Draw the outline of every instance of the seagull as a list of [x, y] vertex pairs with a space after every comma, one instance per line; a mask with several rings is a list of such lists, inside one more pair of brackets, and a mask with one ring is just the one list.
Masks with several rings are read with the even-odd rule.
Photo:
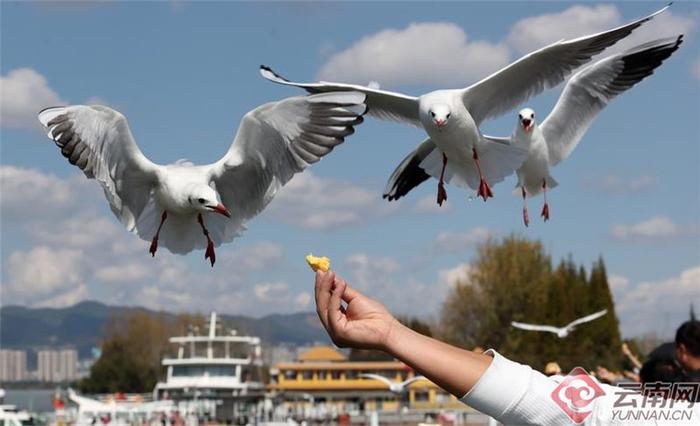
[[678, 49], [683, 40], [683, 34], [673, 38], [660, 39], [643, 44], [619, 54], [612, 55], [600, 60], [576, 73], [567, 83], [556, 105], [541, 125], [537, 124], [534, 110], [530, 108], [521, 109], [514, 132], [510, 138], [485, 137], [496, 142], [512, 143], [528, 150], [528, 157], [516, 172], [518, 179], [516, 190], [523, 196], [523, 220], [526, 227], [529, 223], [526, 198], [543, 192], [544, 203], [541, 215], [545, 221], [549, 220], [549, 205], [547, 201], [547, 189], [555, 188], [558, 184], [550, 174], [549, 169], [568, 157], [577, 145], [595, 118], [609, 102], [647, 77]]
[[366, 111], [365, 94], [353, 90], [294, 97], [262, 105], [244, 115], [232, 144], [223, 158], [212, 164], [196, 166], [183, 160], [167, 165], [158, 165], [147, 159], [136, 144], [124, 115], [106, 106], [87, 106], [81, 105], [46, 108], [39, 113], [38, 119], [69, 162], [82, 170], [87, 177], [100, 183], [112, 211], [127, 229], [150, 243], [149, 252], [154, 257], [159, 244], [174, 253], [185, 254], [195, 249], [206, 248], [205, 255], [213, 267], [216, 259], [214, 247], [231, 241], [245, 229], [244, 223], [262, 211], [277, 193], [294, 175], [322, 158], [354, 131], [354, 127], [362, 122]]
[[[260, 72], [264, 78], [280, 84], [300, 87], [311, 93], [345, 90], [351, 90], [366, 93], [369, 114], [377, 118], [407, 123], [424, 129], [430, 137], [417, 148], [424, 155], [418, 164], [424, 181], [429, 175], [438, 178], [437, 202], [440, 206], [447, 198], [444, 182], [474, 189], [485, 200], [493, 195], [490, 185], [501, 181], [516, 170], [527, 157], [527, 151], [515, 145], [485, 139], [478, 128], [484, 121], [501, 115], [543, 91], [559, 84], [575, 69], [669, 7], [667, 6], [649, 16], [611, 30], [570, 40], [559, 41], [533, 52], [482, 80], [464, 89], [438, 90], [416, 97], [359, 85], [323, 82], [313, 83], [301, 83], [289, 81], [266, 66], [261, 66]], [[400, 190], [402, 183], [391, 179], [383, 196], [391, 201], [405, 195]]]
[[392, 381], [385, 377], [380, 375], [368, 373], [358, 375], [361, 377], [377, 380], [382, 382], [386, 384], [391, 392], [396, 394], [400, 394], [405, 392], [410, 384], [416, 381], [421, 380], [426, 378], [421, 375], [415, 376], [401, 382], [396, 382]]
[[512, 326], [520, 329], [534, 331], [544, 331], [554, 333], [560, 338], [566, 338], [578, 325], [592, 321], [603, 316], [607, 313], [607, 310], [605, 309], [573, 321], [564, 327], [558, 328], [558, 327], [543, 325], [538, 325], [516, 322], [511, 322]]

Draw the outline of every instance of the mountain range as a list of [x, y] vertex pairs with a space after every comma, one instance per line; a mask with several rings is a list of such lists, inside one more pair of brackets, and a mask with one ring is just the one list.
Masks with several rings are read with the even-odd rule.
[[[93, 348], [98, 346], [106, 323], [120, 316], [138, 311], [156, 314], [158, 312], [139, 307], [112, 306], [92, 301], [86, 301], [67, 308], [33, 308], [21, 306], [8, 306], [0, 307], [0, 348], [11, 349], [35, 350], [41, 348], [57, 348], [70, 346], [77, 348], [81, 358], [89, 357]], [[277, 314], [256, 318], [238, 315], [219, 315], [228, 326], [233, 326], [241, 334], [250, 334], [260, 337], [265, 347], [286, 344], [299, 346], [319, 342], [330, 342], [315, 313], [307, 313]], [[175, 316], [174, 312], [165, 314]]]

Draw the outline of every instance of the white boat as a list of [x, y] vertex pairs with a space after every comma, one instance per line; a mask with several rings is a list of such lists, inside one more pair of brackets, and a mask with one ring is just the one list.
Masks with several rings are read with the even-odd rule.
[[29, 426], [35, 424], [33, 417], [27, 412], [22, 410], [18, 410], [16, 406], [8, 404], [0, 404], [0, 425], [7, 426]]
[[177, 358], [163, 358], [162, 363], [167, 369], [166, 380], [158, 383], [154, 390], [154, 400], [171, 400], [177, 403], [191, 403], [202, 409], [201, 401], [209, 402], [206, 407], [215, 407], [214, 411], [198, 412], [199, 418], [209, 418], [225, 422], [249, 422], [258, 416], [263, 405], [265, 390], [265, 385], [262, 380], [262, 363], [261, 342], [259, 337], [238, 335], [235, 330], [227, 330], [219, 325], [217, 315], [214, 311], [210, 317], [208, 333], [200, 335], [193, 329], [185, 336], [170, 337], [169, 342], [177, 346]]

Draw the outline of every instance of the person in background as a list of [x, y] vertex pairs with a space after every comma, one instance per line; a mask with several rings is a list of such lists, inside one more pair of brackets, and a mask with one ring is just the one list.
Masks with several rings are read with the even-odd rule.
[[[464, 403], [504, 424], [518, 424], [559, 425], [572, 424], [572, 417], [554, 402], [552, 395], [557, 390], [572, 391], [580, 396], [581, 390], [563, 381], [565, 376], [548, 377], [528, 366], [509, 360], [492, 349], [480, 354], [458, 348], [411, 330], [396, 320], [382, 304], [360, 293], [332, 271], [316, 271], [315, 299], [318, 316], [333, 342], [340, 347], [381, 350], [402, 361], [443, 389], [458, 397]], [[602, 394], [577, 403], [586, 402], [582, 408], [590, 409], [582, 424], [589, 425], [612, 425], [631, 424], [613, 417], [615, 404], [619, 399], [619, 388], [599, 383]], [[700, 404], [693, 405], [683, 401], [675, 401], [674, 408], [688, 413], [689, 419], [681, 419], [673, 425], [697, 425], [700, 420]], [[626, 400], [632, 400], [641, 407], [644, 398], [641, 394], [633, 393]], [[650, 425], [661, 424], [653, 418], [644, 423]]]
[[562, 371], [561, 368], [557, 362], [552, 361], [547, 363], [544, 370], [544, 374], [547, 376], [561, 375]]
[[696, 320], [689, 320], [682, 324], [677, 330], [675, 340], [675, 354], [678, 362], [684, 371], [687, 379], [694, 382], [700, 382], [700, 321]]

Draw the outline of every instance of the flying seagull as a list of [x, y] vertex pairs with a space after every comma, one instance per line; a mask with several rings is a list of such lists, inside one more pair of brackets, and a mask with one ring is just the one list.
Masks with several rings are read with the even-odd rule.
[[400, 394], [405, 392], [410, 384], [416, 381], [421, 380], [426, 378], [421, 375], [415, 376], [406, 380], [399, 382], [392, 381], [385, 377], [377, 374], [365, 373], [367, 374], [361, 374], [358, 376], [380, 381], [387, 385], [387, 386], [392, 393]]
[[544, 203], [541, 215], [547, 222], [550, 214], [546, 191], [559, 185], [550, 174], [549, 169], [565, 159], [570, 155], [596, 117], [610, 101], [652, 74], [682, 43], [683, 35], [672, 38], [661, 39], [646, 43], [621, 53], [609, 56], [577, 72], [568, 82], [554, 108], [540, 126], [536, 122], [534, 109], [526, 108], [519, 112], [517, 125], [512, 136], [508, 138], [485, 137], [494, 141], [507, 142], [528, 149], [528, 157], [517, 171], [518, 181], [516, 187], [523, 196], [523, 221], [527, 227], [529, 220], [526, 200], [527, 196], [537, 195], [541, 190], [544, 195]]
[[511, 322], [512, 326], [520, 329], [534, 331], [542, 331], [554, 333], [560, 338], [565, 338], [579, 325], [592, 321], [603, 316], [607, 313], [607, 310], [603, 310], [578, 319], [561, 328], [552, 326], [542, 325], [538, 325], [516, 322]]
[[[549, 219], [549, 206], [546, 196], [546, 190], [558, 186], [557, 182], [551, 177], [549, 169], [569, 156], [599, 113], [614, 98], [652, 74], [681, 44], [683, 35], [672, 38], [659, 39], [607, 57], [578, 71], [567, 83], [555, 107], [541, 125], [537, 124], [534, 111], [528, 107], [519, 112], [517, 125], [511, 137], [495, 137], [484, 135], [485, 139], [496, 143], [511, 144], [528, 150], [528, 157], [516, 172], [518, 179], [516, 187], [523, 198], [523, 220], [526, 226], [530, 223], [525, 197], [536, 195], [543, 190], [545, 200], [541, 215], [545, 221]], [[393, 173], [387, 185], [387, 192], [394, 191], [394, 199], [404, 195], [430, 177], [421, 167], [421, 163], [436, 147], [427, 140], [406, 157]]]
[[101, 185], [112, 211], [128, 230], [151, 242], [149, 251], [153, 257], [160, 244], [174, 253], [182, 254], [205, 247], [205, 258], [215, 263], [215, 246], [231, 241], [245, 229], [244, 223], [262, 211], [282, 186], [298, 173], [330, 152], [354, 131], [354, 126], [360, 124], [366, 111], [365, 94], [354, 91], [343, 91], [290, 98], [261, 105], [244, 116], [234, 140], [227, 153], [214, 164], [197, 166], [181, 161], [168, 165], [158, 165], [147, 159], [137, 146], [124, 115], [105, 106], [72, 106], [46, 108], [37, 117], [68, 161], [81, 169], [88, 178], [97, 180]]
[[[562, 40], [533, 52], [486, 78], [464, 89], [438, 90], [416, 97], [359, 85], [326, 82], [310, 83], [292, 82], [282, 77], [266, 66], [261, 66], [261, 76], [277, 83], [299, 87], [313, 93], [344, 90], [366, 92], [369, 114], [378, 118], [403, 122], [424, 128], [429, 137], [419, 148], [426, 154], [419, 165], [425, 174], [439, 179], [437, 201], [441, 206], [447, 197], [444, 182], [474, 189], [485, 200], [493, 195], [489, 185], [501, 181], [519, 167], [527, 156], [527, 151], [511, 144], [495, 142], [484, 138], [478, 127], [486, 120], [503, 114], [541, 92], [562, 82], [574, 69], [587, 62], [594, 56], [615, 43], [668, 7], [668, 6], [649, 16], [611, 30], [570, 40]], [[384, 197], [392, 200], [404, 195], [400, 190], [402, 184], [391, 180]]]

